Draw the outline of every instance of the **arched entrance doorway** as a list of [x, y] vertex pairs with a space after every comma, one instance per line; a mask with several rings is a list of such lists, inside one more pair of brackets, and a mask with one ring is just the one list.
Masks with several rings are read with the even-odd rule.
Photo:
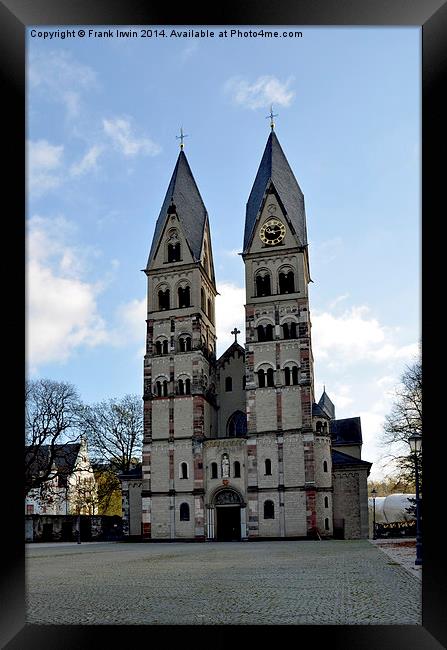
[[231, 489], [224, 489], [217, 493], [214, 500], [215, 512], [215, 539], [219, 541], [241, 541], [241, 509], [243, 505], [240, 495], [235, 491]]

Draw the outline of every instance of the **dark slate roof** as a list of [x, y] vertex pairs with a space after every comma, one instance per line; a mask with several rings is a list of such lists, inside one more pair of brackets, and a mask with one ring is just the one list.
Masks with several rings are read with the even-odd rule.
[[346, 445], [353, 444], [362, 444], [362, 439], [361, 422], [360, 417], [353, 417], [355, 418], [350, 418], [334, 420], [331, 421], [330, 425], [332, 444], [336, 446], [346, 444]]
[[304, 197], [291, 168], [287, 160], [274, 131], [271, 131], [264, 152], [246, 207], [246, 214], [244, 238], [244, 252], [248, 249], [256, 220], [263, 203], [264, 194], [272, 181], [284, 208], [288, 218], [291, 222], [302, 246], [307, 245], [307, 236]]
[[320, 407], [320, 405], [314, 402], [312, 406], [312, 416], [328, 418], [329, 417], [327, 413]]
[[326, 413], [331, 419], [335, 419], [335, 407], [333, 403], [328, 396], [325, 390], [324, 390], [322, 395], [318, 403], [318, 404]]
[[332, 450], [332, 464], [340, 466], [347, 465], [353, 465], [364, 466], [368, 467], [368, 472], [369, 474], [369, 469], [372, 465], [372, 463], [365, 461], [344, 453], [337, 450]]
[[234, 356], [235, 352], [239, 352], [239, 355], [245, 356], [245, 350], [238, 342], [233, 342], [231, 346], [218, 358], [217, 364], [220, 366], [224, 365], [230, 357]]
[[[72, 473], [78, 456], [81, 445], [78, 443], [67, 443], [65, 444], [55, 445], [54, 463], [56, 466], [58, 475], [60, 476], [60, 485], [66, 485], [67, 476]], [[31, 468], [31, 474], [37, 476], [40, 470], [47, 467], [50, 450], [50, 445], [41, 445], [36, 454], [31, 446], [25, 447], [25, 463], [28, 459], [33, 460]]]
[[127, 472], [118, 475], [119, 480], [135, 479], [133, 480], [141, 479], [142, 477], [142, 464], [138, 464], [137, 466]]
[[165, 223], [169, 206], [174, 204], [187, 241], [195, 261], [199, 261], [205, 224], [207, 219], [207, 212], [187, 160], [185, 153], [181, 150], [168, 187], [156, 225], [147, 265], [148, 268], [155, 255]]

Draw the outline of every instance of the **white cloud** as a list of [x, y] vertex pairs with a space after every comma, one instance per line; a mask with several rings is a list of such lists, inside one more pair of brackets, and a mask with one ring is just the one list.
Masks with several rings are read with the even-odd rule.
[[134, 299], [126, 303], [120, 305], [117, 310], [117, 326], [113, 336], [115, 345], [127, 344], [129, 342], [138, 342], [142, 344], [143, 348], [142, 357], [144, 353], [146, 331], [147, 303], [146, 298], [139, 299]]
[[73, 164], [70, 171], [73, 176], [79, 176], [97, 167], [97, 162], [98, 158], [104, 149], [99, 145], [94, 145], [90, 147], [86, 153], [79, 162]]
[[144, 137], [138, 137], [133, 133], [133, 129], [130, 120], [123, 118], [117, 117], [109, 120], [103, 119], [103, 125], [104, 131], [111, 139], [115, 147], [126, 156], [134, 156], [141, 153], [154, 156], [160, 153], [161, 147], [148, 138]]
[[225, 83], [224, 89], [231, 97], [234, 103], [252, 109], [268, 107], [272, 104], [278, 106], [289, 107], [296, 92], [290, 90], [290, 86], [293, 81], [292, 76], [283, 82], [271, 75], [265, 75], [260, 77], [252, 83], [238, 76], [231, 78]]
[[67, 112], [67, 117], [74, 118], [80, 114], [82, 94], [96, 85], [96, 74], [92, 68], [76, 61], [68, 51], [32, 52], [28, 64], [28, 80], [32, 88], [38, 88], [43, 92], [44, 96], [64, 105]]
[[338, 317], [328, 312], [313, 312], [311, 316], [312, 324], [312, 334], [315, 358], [325, 359], [329, 365], [344, 365], [356, 363], [366, 360], [381, 363], [408, 360], [417, 353], [418, 344], [400, 345], [394, 341], [393, 330], [380, 324], [377, 319], [370, 315], [370, 309], [365, 306], [354, 306]]
[[238, 342], [243, 346], [245, 341], [245, 289], [231, 283], [225, 282], [219, 284], [217, 288], [220, 295], [216, 296], [216, 313], [217, 333], [218, 355], [219, 357], [231, 343], [234, 342], [234, 337], [231, 333], [235, 326], [239, 329], [241, 333], [238, 337]]
[[36, 196], [40, 196], [46, 192], [59, 186], [62, 182], [61, 171], [64, 147], [61, 145], [52, 145], [47, 140], [27, 141], [27, 187], [29, 192]]
[[107, 331], [104, 322], [98, 313], [96, 301], [98, 290], [97, 286], [82, 279], [83, 266], [76, 249], [69, 246], [66, 241], [69, 234], [73, 234], [72, 224], [60, 217], [53, 220], [35, 216], [28, 222], [27, 254], [28, 258], [27, 273], [27, 361], [33, 371], [41, 364], [66, 361], [76, 349], [83, 345], [94, 346], [107, 341]]

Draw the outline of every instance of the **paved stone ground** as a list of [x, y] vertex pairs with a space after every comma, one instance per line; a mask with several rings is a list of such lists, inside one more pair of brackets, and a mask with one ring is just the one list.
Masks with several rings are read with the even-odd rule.
[[391, 539], [384, 539], [370, 540], [370, 542], [380, 549], [392, 559], [390, 560], [397, 562], [402, 566], [421, 582], [422, 578], [422, 565], [417, 566], [415, 565], [416, 553], [416, 538], [393, 538]]
[[421, 585], [412, 575], [368, 541], [337, 541], [333, 540], [238, 543], [143, 543], [37, 544], [27, 545], [27, 622], [43, 624], [349, 624], [421, 624]]

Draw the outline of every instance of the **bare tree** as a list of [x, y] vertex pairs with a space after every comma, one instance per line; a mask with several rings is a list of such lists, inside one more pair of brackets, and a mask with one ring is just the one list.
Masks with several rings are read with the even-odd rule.
[[[382, 439], [382, 445], [388, 449], [387, 455], [390, 459], [395, 469], [394, 478], [409, 486], [414, 486], [415, 480], [415, 470], [414, 455], [410, 450], [409, 437], [414, 434], [422, 435], [422, 366], [420, 358], [411, 365], [407, 366], [401, 378], [401, 382], [395, 391], [395, 399], [390, 414], [386, 416]], [[419, 475], [422, 483], [422, 451], [418, 456], [418, 463]]]
[[96, 461], [108, 462], [116, 472], [128, 472], [131, 468], [134, 457], [140, 453], [142, 448], [143, 428], [143, 410], [141, 397], [134, 395], [126, 395], [122, 398], [105, 400], [99, 403], [84, 407], [82, 418], [84, 431], [89, 443], [89, 448], [92, 452]]
[[32, 490], [56, 483], [59, 477], [66, 476], [68, 463], [64, 463], [64, 454], [72, 453], [70, 444], [79, 439], [78, 421], [81, 405], [79, 396], [75, 387], [69, 383], [56, 381], [48, 379], [27, 380], [25, 387], [25, 481], [24, 489], [26, 495]]

